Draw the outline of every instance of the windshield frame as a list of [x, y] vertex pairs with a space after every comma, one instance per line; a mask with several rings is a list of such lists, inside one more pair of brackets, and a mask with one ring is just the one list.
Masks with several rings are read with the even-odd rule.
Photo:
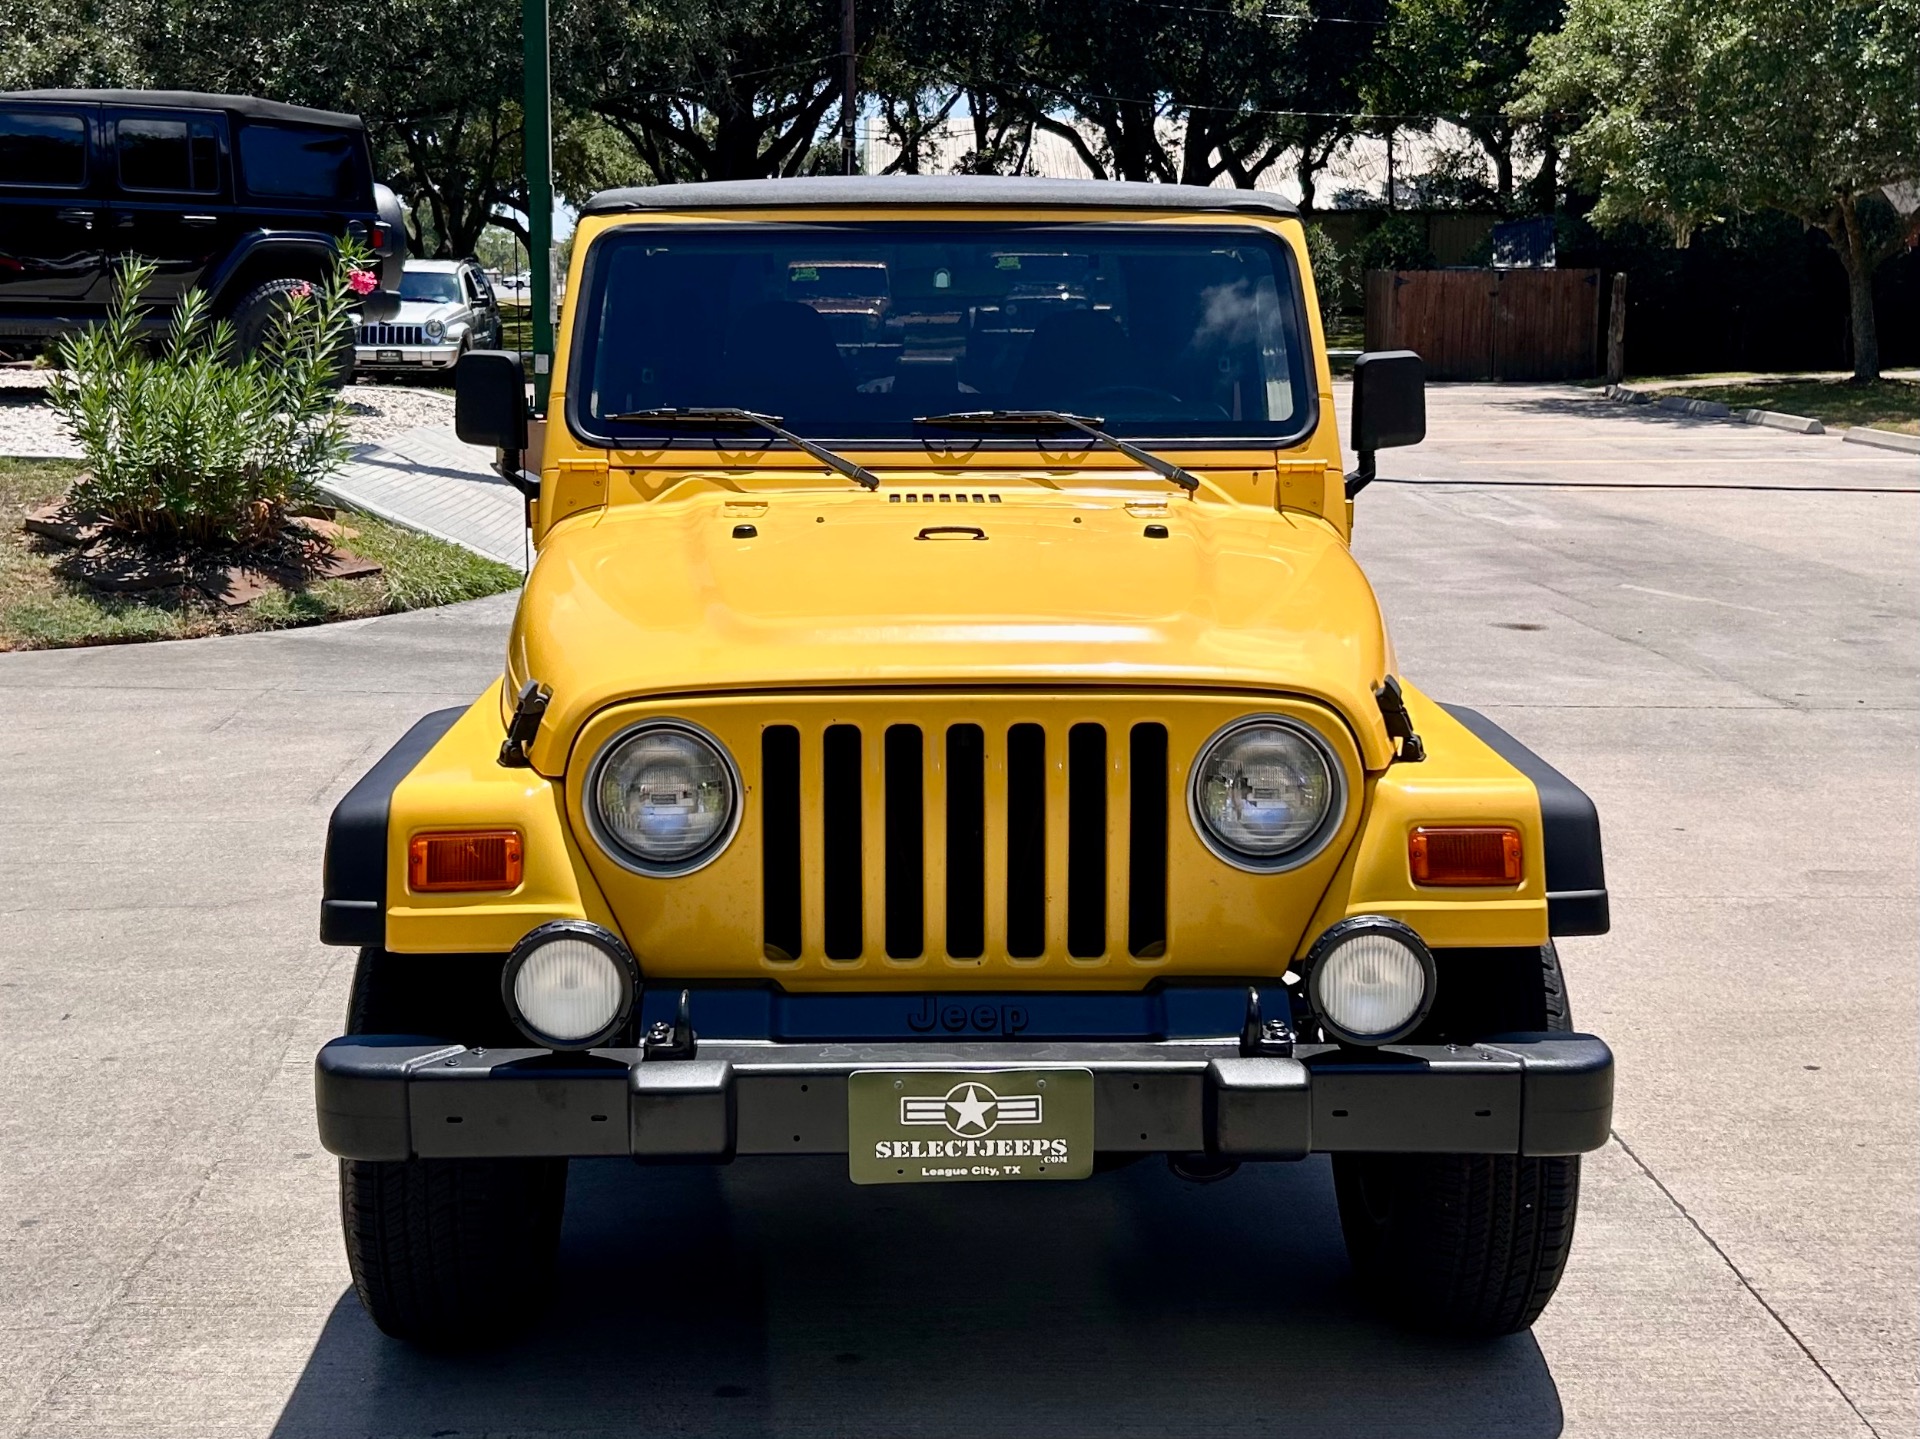
[[[1045, 242], [1049, 236], [1085, 235], [1088, 231], [1139, 234], [1142, 222], [1119, 219], [957, 219], [932, 222], [922, 217], [868, 220], [784, 218], [773, 220], [713, 219], [633, 222], [613, 225], [595, 235], [585, 257], [579, 289], [586, 302], [570, 308], [564, 416], [569, 433], [580, 443], [602, 449], [661, 453], [673, 450], [714, 451], [722, 436], [610, 425], [588, 413], [586, 367], [593, 360], [602, 291], [600, 265], [614, 238], [670, 232], [756, 233], [791, 231], [797, 240], [931, 229], [978, 228], [982, 233], [999, 232], [1020, 243]], [[1121, 437], [1136, 445], [1165, 451], [1286, 450], [1308, 442], [1320, 423], [1319, 363], [1305, 302], [1304, 281], [1295, 247], [1272, 226], [1197, 218], [1191, 223], [1153, 222], [1152, 231], [1264, 244], [1277, 253], [1275, 276], [1290, 285], [1291, 324], [1300, 341], [1302, 376], [1296, 414], [1267, 433], [1214, 436], [1160, 435], [1129, 430]], [[955, 431], [931, 431], [909, 436], [877, 436], [837, 431], [805, 434], [808, 440], [843, 451], [950, 454], [958, 437]], [[968, 451], [1033, 453], [1043, 446], [1058, 451], [1059, 433], [966, 433], [963, 444]], [[792, 450], [787, 443], [767, 436], [766, 446]]]

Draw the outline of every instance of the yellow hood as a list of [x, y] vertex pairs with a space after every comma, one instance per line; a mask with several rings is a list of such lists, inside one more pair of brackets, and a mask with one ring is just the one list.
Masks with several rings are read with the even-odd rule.
[[[616, 506], [550, 533], [524, 592], [510, 640], [507, 699], [530, 677], [550, 687], [553, 697], [530, 758], [541, 774], [561, 775], [581, 724], [605, 705], [641, 696], [824, 687], [1133, 685], [1282, 692], [1320, 699], [1348, 717], [1368, 769], [1384, 768], [1392, 751], [1372, 693], [1391, 662], [1375, 596], [1338, 534], [1316, 517], [1178, 497], [1159, 510], [1121, 497], [1028, 489], [1011, 484], [997, 503], [907, 503], [902, 492], [779, 492], [749, 503], [708, 489], [687, 500]], [[1149, 538], [1149, 525], [1165, 525], [1166, 538]]]

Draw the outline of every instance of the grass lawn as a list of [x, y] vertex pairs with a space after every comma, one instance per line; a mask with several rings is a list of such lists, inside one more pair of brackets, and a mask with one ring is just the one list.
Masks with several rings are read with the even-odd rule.
[[61, 496], [80, 467], [71, 461], [0, 460], [0, 650], [60, 647], [267, 630], [422, 608], [475, 598], [517, 588], [521, 579], [514, 570], [449, 544], [358, 514], [341, 513], [341, 521], [358, 532], [347, 548], [384, 566], [382, 574], [357, 579], [326, 580], [290, 590], [276, 585], [250, 605], [232, 610], [200, 597], [165, 591], [123, 596], [106, 595], [55, 574], [53, 565], [68, 550], [21, 529], [24, 512]]
[[531, 301], [502, 299], [499, 304], [503, 332], [501, 346], [503, 349], [529, 351], [532, 347]]
[[1871, 385], [1856, 385], [1846, 381], [1752, 379], [1712, 385], [1691, 385], [1673, 391], [1688, 398], [1719, 401], [1735, 409], [1763, 409], [1816, 419], [1832, 429], [1864, 426], [1920, 435], [1920, 381], [1883, 379]]
[[1325, 343], [1330, 350], [1357, 350], [1365, 348], [1364, 328], [1361, 318], [1356, 316], [1336, 316], [1326, 332]]

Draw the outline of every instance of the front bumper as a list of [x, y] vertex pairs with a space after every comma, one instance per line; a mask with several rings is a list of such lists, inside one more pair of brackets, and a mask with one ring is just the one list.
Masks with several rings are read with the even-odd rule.
[[702, 1040], [693, 1059], [646, 1058], [638, 1048], [608, 1048], [570, 1056], [544, 1050], [463, 1048], [407, 1036], [352, 1036], [327, 1043], [315, 1060], [320, 1140], [333, 1154], [360, 1159], [630, 1155], [640, 1159], [726, 1161], [738, 1155], [845, 1154], [848, 1147], [847, 1075], [860, 1070], [1086, 1068], [1095, 1076], [1095, 1150], [1107, 1153], [1204, 1153], [1226, 1159], [1296, 1159], [1312, 1152], [1417, 1152], [1564, 1155], [1597, 1149], [1610, 1133], [1614, 1059], [1604, 1041], [1586, 1034], [1535, 1033], [1458, 1046], [1393, 1046], [1366, 1053], [1302, 1044], [1292, 1057], [1244, 1057], [1233, 1040], [1142, 1042], [897, 1042], [813, 1044]]
[[460, 351], [458, 344], [417, 346], [377, 346], [357, 345], [355, 349], [356, 367], [366, 369], [450, 368], [457, 362]]

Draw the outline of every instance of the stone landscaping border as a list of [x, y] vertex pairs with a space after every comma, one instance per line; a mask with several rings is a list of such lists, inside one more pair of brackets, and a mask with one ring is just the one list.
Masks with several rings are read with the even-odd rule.
[[1607, 398], [1623, 403], [1652, 404], [1660, 408], [1696, 417], [1728, 419], [1740, 423], [1762, 425], [1804, 435], [1818, 435], [1826, 433], [1824, 425], [1816, 419], [1766, 410], [1748, 409], [1734, 411], [1723, 402], [1693, 399], [1678, 394], [1639, 390], [1617, 385], [1607, 385], [1603, 391]]
[[[1608, 399], [1627, 404], [1652, 404], [1660, 408], [1702, 418], [1722, 418], [1742, 423], [1764, 425], [1806, 435], [1816, 435], [1828, 433], [1822, 423], [1815, 419], [1756, 409], [1734, 411], [1722, 402], [1691, 399], [1677, 393], [1634, 389], [1610, 383], [1601, 391]], [[1843, 441], [1920, 455], [1920, 435], [1912, 435], [1865, 426], [1852, 426], [1839, 435]]]

